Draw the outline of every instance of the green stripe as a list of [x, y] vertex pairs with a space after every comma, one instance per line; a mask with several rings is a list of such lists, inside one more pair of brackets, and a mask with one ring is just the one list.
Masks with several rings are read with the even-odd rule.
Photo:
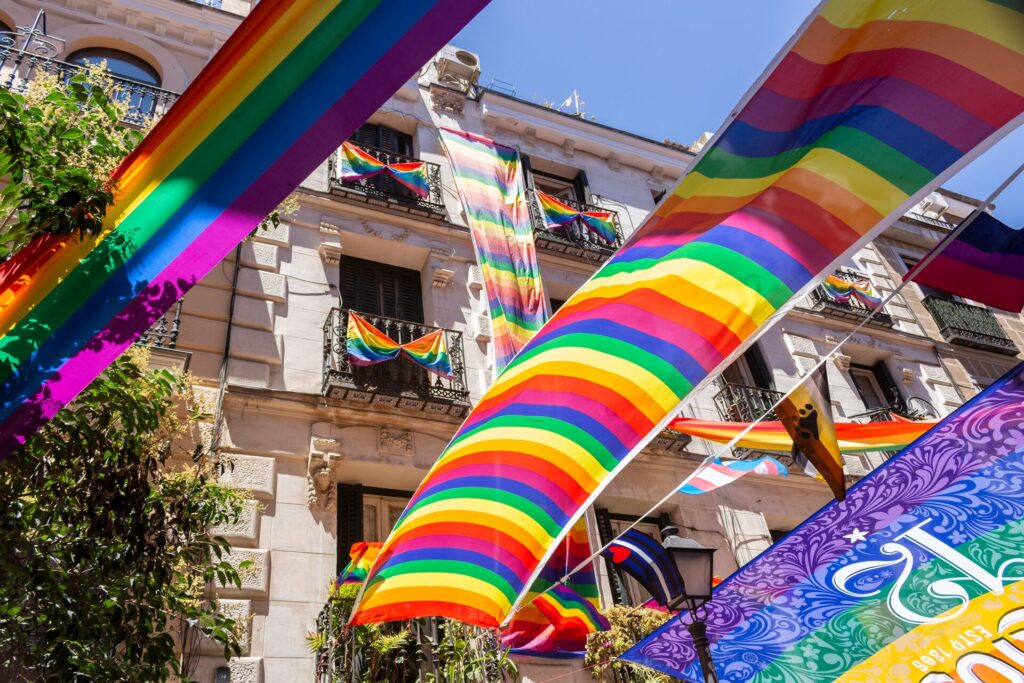
[[[457, 574], [475, 578], [495, 587], [512, 603], [518, 596], [518, 592], [501, 576], [478, 565], [456, 560], [437, 560], [414, 560], [397, 563], [388, 563], [380, 568], [369, 585], [374, 585], [386, 579], [401, 575], [427, 573], [438, 573]], [[424, 600], [431, 600], [429, 590], [423, 597]]]
[[559, 524], [545, 511], [535, 503], [519, 495], [499, 489], [469, 486], [463, 487], [459, 487], [442, 490], [420, 499], [406, 510], [402, 517], [407, 518], [419, 509], [436, 502], [447, 500], [473, 499], [501, 503], [525, 513], [532, 519], [542, 526], [551, 538], [556, 538], [561, 532], [563, 527]]
[[712, 148], [702, 161], [698, 169], [703, 175], [714, 178], [735, 179], [760, 178], [784, 171], [794, 166], [809, 153], [816, 149], [831, 149], [859, 163], [885, 179], [908, 195], [929, 183], [934, 177], [933, 173], [909, 157], [863, 131], [845, 126], [840, 126], [822, 135], [816, 143], [786, 151], [771, 157], [752, 157], [736, 155], [717, 147]]
[[0, 340], [0, 382], [4, 381], [112, 276], [139, 250], [221, 165], [235, 153], [252, 135], [379, 4], [381, 0], [353, 0], [339, 4], [244, 100], [138, 207], [123, 219], [119, 226], [98, 245], [31, 311]]

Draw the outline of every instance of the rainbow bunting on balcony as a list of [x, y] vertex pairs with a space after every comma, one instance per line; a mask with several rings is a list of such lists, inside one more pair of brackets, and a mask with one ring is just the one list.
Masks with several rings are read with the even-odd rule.
[[550, 195], [538, 190], [536, 194], [543, 214], [546, 226], [550, 229], [562, 228], [576, 220], [580, 220], [597, 236], [607, 244], [614, 244], [617, 237], [617, 231], [613, 218], [613, 212], [607, 211], [579, 211]]
[[347, 140], [342, 145], [339, 155], [340, 165], [340, 177], [343, 181], [354, 182], [385, 173], [421, 197], [427, 197], [430, 192], [429, 178], [425, 162], [386, 163], [379, 160], [366, 151]]
[[544, 295], [518, 152], [481, 136], [442, 128], [439, 135], [451, 164], [456, 184], [464, 206], [488, 301], [495, 352], [495, 372], [500, 372], [536, 332], [547, 318], [547, 303]]
[[382, 544], [378, 542], [357, 542], [350, 547], [350, 561], [340, 573], [336, 582], [337, 585], [348, 584], [360, 584], [364, 582], [378, 555]]
[[[351, 620], [356, 623], [446, 614], [487, 628], [501, 624], [520, 601], [557, 542], [607, 484], [677, 412], [684, 398], [727, 365], [764, 327], [818, 283], [820, 273], [877, 234], [954, 171], [1013, 128], [1024, 111], [1024, 17], [1019, 2], [975, 0], [831, 0], [822, 4], [672, 193], [591, 280], [582, 286], [513, 360], [478, 403], [418, 489], [386, 543]], [[431, 537], [434, 550], [452, 546], [455, 537], [478, 550], [421, 561], [413, 545]], [[469, 472], [485, 471], [486, 481]]]
[[[876, 451], [900, 451], [938, 423], [934, 421], [898, 420], [863, 424], [836, 421], [835, 426], [840, 451], [844, 453], [858, 453]], [[736, 447], [754, 450], [790, 453], [794, 443], [780, 421], [767, 421], [758, 423], [736, 443]], [[708, 421], [677, 417], [668, 428], [693, 437], [723, 444], [728, 443], [747, 427], [749, 423]]]
[[847, 304], [854, 298], [870, 309], [875, 309], [881, 304], [882, 298], [875, 290], [869, 279], [865, 278], [859, 278], [853, 281], [847, 281], [834, 275], [830, 275], [822, 282], [821, 287], [829, 298], [838, 303]]
[[451, 360], [448, 353], [443, 329], [438, 329], [405, 344], [399, 344], [356, 313], [349, 311], [346, 335], [346, 352], [351, 362], [356, 365], [365, 366], [391, 360], [403, 354], [432, 373], [450, 379], [453, 375]]
[[92, 239], [46, 239], [14, 258], [0, 289], [0, 457], [11, 452], [68, 402], [188, 290], [204, 276], [398, 88], [485, 5], [487, 0], [279, 0], [258, 4], [183, 95], [114, 174], [118, 182], [118, 200], [106, 216], [104, 233]]

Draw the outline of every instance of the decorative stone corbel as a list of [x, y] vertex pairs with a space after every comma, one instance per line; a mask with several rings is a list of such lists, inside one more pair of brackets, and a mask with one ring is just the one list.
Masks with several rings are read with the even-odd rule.
[[852, 361], [852, 357], [848, 355], [840, 354], [836, 354], [834, 357], [834, 362], [837, 368], [842, 371], [848, 371], [850, 367]]
[[619, 154], [615, 152], [611, 152], [608, 156], [606, 161], [611, 171], [619, 171], [621, 168], [621, 162]]
[[566, 138], [563, 142], [562, 147], [562, 151], [565, 157], [569, 158], [573, 158], [575, 153], [575, 140], [570, 138]]
[[434, 288], [439, 289], [447, 288], [451, 282], [454, 275], [454, 271], [450, 269], [441, 267], [434, 267], [432, 274], [432, 284]]
[[307, 462], [308, 504], [312, 507], [328, 510], [336, 510], [336, 467], [343, 457], [340, 440], [335, 438], [313, 437]]
[[339, 264], [342, 252], [341, 234], [342, 230], [341, 226], [322, 220], [321, 221], [319, 230], [321, 237], [321, 242], [318, 249], [321, 257], [327, 265], [335, 266]]
[[525, 127], [523, 134], [524, 142], [529, 145], [532, 146], [536, 145], [537, 141], [537, 132], [536, 128], [530, 127]]
[[901, 368], [901, 378], [902, 382], [906, 385], [912, 384], [915, 378], [915, 372], [910, 368]]

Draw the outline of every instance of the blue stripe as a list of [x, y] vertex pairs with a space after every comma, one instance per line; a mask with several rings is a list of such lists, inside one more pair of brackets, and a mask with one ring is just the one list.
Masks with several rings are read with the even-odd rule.
[[441, 482], [421, 492], [417, 498], [418, 502], [425, 499], [432, 495], [453, 489], [470, 487], [491, 488], [513, 494], [540, 507], [555, 521], [567, 519], [568, 515], [558, 504], [540, 490], [514, 479], [492, 476], [464, 476]]
[[[443, 547], [422, 548], [398, 552], [387, 559], [387, 565], [384, 569], [400, 566], [403, 562], [420, 561], [460, 561], [488, 571], [492, 572], [508, 583], [510, 589], [515, 590], [521, 583], [521, 579], [510, 569], [499, 562], [495, 562], [493, 557], [473, 551], [447, 546]], [[379, 571], [374, 578], [381, 576]], [[423, 598], [429, 600], [429, 595]]]
[[758, 235], [729, 225], [727, 218], [722, 224], [705, 233], [701, 242], [715, 244], [731, 250], [753, 261], [785, 283], [792, 292], [797, 291], [814, 276], [800, 263], [784, 251]]

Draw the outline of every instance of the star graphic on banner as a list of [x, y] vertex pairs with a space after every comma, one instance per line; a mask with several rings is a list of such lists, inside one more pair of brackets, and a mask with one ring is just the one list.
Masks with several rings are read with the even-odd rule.
[[843, 538], [847, 539], [851, 544], [855, 544], [859, 542], [866, 541], [867, 536], [865, 532], [861, 531], [859, 528], [855, 528], [852, 532], [843, 536]]

